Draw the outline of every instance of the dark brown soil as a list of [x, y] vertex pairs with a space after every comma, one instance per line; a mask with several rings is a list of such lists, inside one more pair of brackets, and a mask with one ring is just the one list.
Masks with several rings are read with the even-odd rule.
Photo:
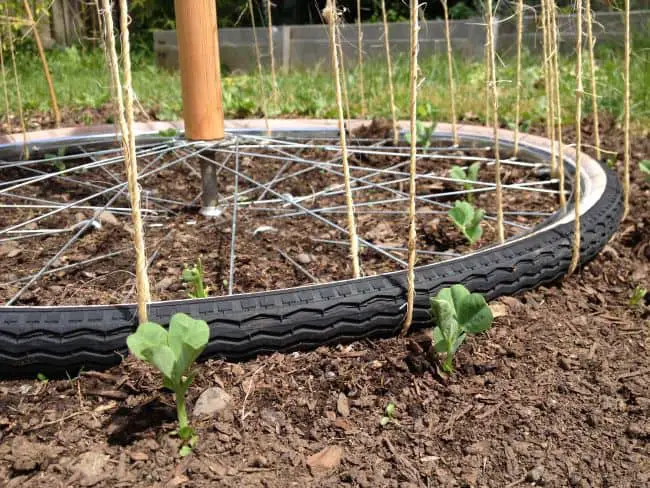
[[[425, 335], [257, 359], [241, 365], [210, 361], [197, 367], [198, 376], [189, 392], [190, 410], [206, 387], [223, 387], [233, 401], [219, 416], [195, 422], [201, 440], [193, 454], [183, 460], [178, 457], [178, 443], [170, 433], [175, 428], [172, 398], [149, 368], [130, 360], [104, 374], [88, 373], [67, 381], [0, 382], [0, 480], [8, 487], [96, 486], [100, 487], [207, 486], [434, 487], [497, 487], [522, 486], [574, 487], [644, 487], [650, 484], [650, 393], [649, 306], [632, 307], [627, 303], [636, 284], [648, 287], [650, 262], [650, 187], [636, 168], [637, 160], [650, 157], [647, 134], [633, 139], [632, 208], [619, 233], [597, 258], [577, 274], [557, 284], [491, 304], [500, 315], [490, 332], [468, 340], [457, 356], [457, 373], [443, 379], [420, 351], [427, 344]], [[607, 132], [606, 146], [620, 152], [622, 132], [613, 124]], [[389, 401], [396, 405], [395, 419], [383, 428], [379, 422]], [[331, 462], [331, 469], [319, 469], [311, 456], [329, 447], [319, 460]]]

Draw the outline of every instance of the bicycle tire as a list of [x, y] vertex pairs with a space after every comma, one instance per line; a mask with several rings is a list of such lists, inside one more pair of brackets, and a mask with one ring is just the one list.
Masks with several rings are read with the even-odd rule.
[[[369, 338], [388, 337], [399, 332], [405, 314], [406, 272], [398, 271], [377, 276], [281, 290], [204, 299], [162, 302], [150, 304], [150, 320], [166, 325], [173, 313], [184, 312], [210, 324], [210, 340], [203, 356], [238, 361], [269, 353], [293, 351]], [[73, 374], [81, 369], [105, 369], [118, 363], [127, 352], [126, 337], [137, 327], [135, 305], [37, 307], [0, 307], [0, 377], [25, 377], [41, 373], [51, 376]], [[430, 324], [429, 297], [441, 288], [462, 282], [469, 290], [484, 294], [488, 300], [504, 295], [510, 295], [559, 279], [569, 270], [574, 228], [573, 211], [559, 213], [528, 234], [500, 245], [489, 247], [452, 260], [416, 268], [416, 293], [414, 328]], [[582, 218], [581, 265], [591, 259], [602, 249], [617, 230], [622, 216], [621, 185], [613, 172], [585, 154], [581, 154], [584, 193]], [[91, 138], [109, 134], [113, 127], [30, 134], [30, 144], [43, 144], [54, 141], [63, 134]], [[551, 149], [550, 140], [525, 134], [520, 140], [520, 149], [548, 159]], [[272, 121], [272, 127], [287, 127], [287, 131], [307, 126], [314, 130], [334, 131], [331, 121]], [[460, 126], [459, 136], [491, 142], [491, 129], [470, 126]], [[170, 125], [150, 124], [137, 127], [142, 138]], [[564, 156], [568, 173], [573, 172], [576, 151], [566, 148]], [[233, 124], [237, 130], [259, 130], [258, 122], [241, 122]], [[23, 143], [21, 138], [0, 137], [0, 148]], [[450, 135], [450, 126], [440, 124], [435, 132], [439, 138]], [[501, 130], [500, 141], [506, 146], [512, 142], [513, 133]]]

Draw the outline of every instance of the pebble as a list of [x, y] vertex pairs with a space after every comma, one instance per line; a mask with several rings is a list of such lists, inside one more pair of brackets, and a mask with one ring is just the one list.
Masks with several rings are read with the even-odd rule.
[[313, 476], [318, 476], [338, 467], [340, 464], [344, 451], [342, 447], [338, 446], [329, 446], [316, 453], [308, 457], [306, 463], [310, 471]]
[[305, 253], [301, 253], [297, 255], [296, 260], [299, 263], [304, 265], [312, 262], [312, 258], [307, 254]]
[[229, 410], [232, 404], [233, 400], [231, 395], [221, 388], [217, 387], [212, 387], [205, 390], [198, 398], [192, 413], [192, 417], [214, 416], [219, 415]]
[[534, 483], [540, 482], [542, 480], [545, 470], [546, 469], [542, 466], [537, 466], [532, 469], [528, 471], [525, 478], [527, 482]]
[[337, 411], [341, 416], [346, 417], [350, 415], [350, 409], [348, 400], [347, 396], [343, 393], [339, 393], [337, 401]]

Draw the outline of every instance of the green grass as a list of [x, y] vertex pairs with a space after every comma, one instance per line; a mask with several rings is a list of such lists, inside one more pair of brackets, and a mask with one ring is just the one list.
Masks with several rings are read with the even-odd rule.
[[[66, 111], [101, 108], [110, 102], [110, 91], [103, 52], [97, 50], [83, 51], [78, 48], [49, 51], [48, 57], [61, 108]], [[279, 75], [280, 96], [277, 102], [271, 100], [268, 76], [266, 82], [269, 117], [306, 117], [327, 118], [336, 116], [334, 90], [331, 74], [322, 68]], [[134, 86], [141, 106], [161, 120], [179, 119], [182, 114], [179, 75], [157, 67], [150, 56], [136, 55], [133, 64]], [[482, 62], [459, 58], [455, 60], [458, 113], [460, 117], [483, 119], [485, 107], [484, 68]], [[420, 117], [426, 120], [429, 102], [437, 113], [437, 120], [444, 121], [450, 118], [446, 59], [441, 56], [421, 58]], [[602, 46], [598, 51], [598, 73], [599, 104], [601, 109], [617, 117], [622, 115], [623, 74], [622, 51]], [[237, 74], [224, 77], [224, 107], [228, 118], [262, 116], [259, 78], [255, 75]], [[545, 102], [543, 76], [539, 58], [527, 53], [523, 62], [522, 111], [522, 129], [545, 119]], [[19, 74], [23, 105], [28, 114], [49, 111], [49, 99], [39, 60], [33, 52], [18, 53]], [[650, 43], [646, 41], [636, 46], [632, 66], [632, 107], [635, 121], [642, 123], [650, 120]], [[380, 60], [365, 65], [366, 94], [370, 116], [390, 117], [388, 88], [385, 66]], [[498, 72], [500, 91], [500, 117], [505, 124], [512, 125], [514, 120], [515, 93], [514, 89], [515, 69], [513, 58], [500, 65]], [[560, 62], [563, 115], [566, 123], [571, 123], [574, 107], [574, 59], [563, 57]], [[408, 96], [408, 59], [395, 59], [394, 78], [399, 118], [407, 118]], [[360, 94], [356, 86], [358, 73], [354, 71], [347, 75], [352, 117], [360, 114]], [[15, 83], [10, 76], [8, 84], [12, 112], [16, 111]], [[591, 110], [591, 101], [587, 95], [584, 100], [584, 110], [587, 115]]]

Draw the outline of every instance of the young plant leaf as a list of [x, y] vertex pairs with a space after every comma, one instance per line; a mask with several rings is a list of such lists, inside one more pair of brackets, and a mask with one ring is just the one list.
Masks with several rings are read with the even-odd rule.
[[486, 330], [491, 326], [493, 319], [493, 315], [483, 296], [479, 294], [469, 294], [464, 298], [457, 311], [457, 317], [460, 327], [469, 334], [477, 334]]
[[432, 332], [432, 341], [436, 352], [446, 354], [446, 358], [441, 368], [447, 372], [453, 371], [453, 356], [465, 340], [467, 335], [483, 332], [491, 326], [493, 319], [492, 313], [482, 295], [475, 293], [471, 294], [463, 285], [455, 285], [451, 287], [442, 289], [431, 301], [431, 313], [435, 320], [436, 325]]
[[158, 324], [150, 322], [146, 322], [139, 326], [135, 334], [132, 334], [127, 337], [127, 345], [129, 349], [138, 359], [149, 362], [148, 355], [148, 351], [167, 344], [167, 332], [163, 327]]

